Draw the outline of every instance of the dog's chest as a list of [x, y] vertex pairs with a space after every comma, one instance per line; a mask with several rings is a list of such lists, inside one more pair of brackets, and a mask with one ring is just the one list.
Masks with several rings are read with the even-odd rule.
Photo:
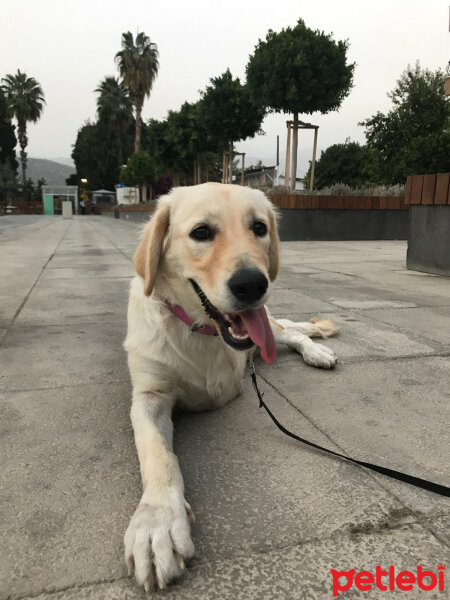
[[[212, 407], [221, 405], [231, 400], [240, 393], [246, 362], [246, 353], [229, 349], [220, 338], [214, 338], [195, 333], [191, 333], [188, 339], [183, 341], [184, 348], [180, 348], [180, 339], [176, 339], [176, 354], [172, 353], [172, 367], [177, 370], [179, 385], [183, 392], [183, 401], [193, 407], [199, 402], [202, 407], [210, 405]], [[180, 362], [180, 353], [183, 357]], [[177, 352], [181, 349], [181, 353]]]

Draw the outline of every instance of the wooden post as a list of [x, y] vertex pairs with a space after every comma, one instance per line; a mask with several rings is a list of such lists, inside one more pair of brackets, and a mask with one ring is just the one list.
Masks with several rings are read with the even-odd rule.
[[222, 174], [222, 183], [225, 183], [226, 165], [226, 155], [224, 151], [223, 153], [223, 157]]
[[285, 187], [289, 187], [290, 162], [290, 158], [291, 136], [291, 125], [289, 121], [287, 123], [287, 139], [286, 154], [285, 177], [284, 183]]
[[295, 191], [296, 187], [297, 160], [298, 136], [298, 113], [294, 113], [293, 123], [292, 128], [293, 126], [292, 145], [291, 164], [290, 183], [290, 187], [291, 191]]
[[226, 153], [224, 153], [224, 167], [223, 178], [223, 182], [225, 185], [228, 181], [228, 154]]
[[199, 156], [197, 153], [197, 184], [201, 184], [201, 165]]
[[313, 155], [311, 168], [310, 185], [310, 191], [313, 191], [314, 181], [315, 166], [316, 154], [317, 144], [318, 128], [316, 127], [314, 131], [314, 136]]
[[244, 186], [245, 184], [245, 153], [242, 153], [242, 162], [241, 181], [241, 185]]
[[229, 183], [232, 184], [233, 164], [233, 143], [231, 140], [230, 144], [229, 163]]

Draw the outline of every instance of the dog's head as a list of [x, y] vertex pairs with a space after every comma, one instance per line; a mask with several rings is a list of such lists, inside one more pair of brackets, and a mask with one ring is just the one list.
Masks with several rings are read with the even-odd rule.
[[134, 256], [135, 269], [144, 281], [144, 292], [148, 296], [154, 292], [174, 304], [179, 304], [200, 324], [213, 320], [226, 343], [236, 349], [248, 349], [255, 343], [260, 346], [262, 355], [271, 362], [275, 355], [275, 346], [264, 306], [270, 292], [270, 282], [276, 278], [279, 265], [279, 243], [275, 212], [271, 203], [263, 193], [246, 187], [210, 183], [191, 187], [177, 188], [160, 200], [153, 217], [144, 230], [141, 242]]

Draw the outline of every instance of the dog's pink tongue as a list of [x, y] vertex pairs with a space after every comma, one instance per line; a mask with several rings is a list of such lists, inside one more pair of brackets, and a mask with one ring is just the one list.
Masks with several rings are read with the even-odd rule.
[[276, 357], [276, 346], [272, 331], [265, 308], [262, 307], [257, 309], [249, 309], [239, 313], [249, 336], [256, 345], [259, 346], [262, 358], [269, 365], [273, 363]]

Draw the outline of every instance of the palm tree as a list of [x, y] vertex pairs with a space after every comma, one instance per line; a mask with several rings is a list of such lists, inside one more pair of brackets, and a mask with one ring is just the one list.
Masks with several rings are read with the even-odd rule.
[[7, 75], [2, 80], [3, 84], [1, 87], [5, 97], [9, 114], [17, 119], [18, 127], [18, 138], [21, 149], [20, 155], [22, 170], [22, 181], [25, 186], [26, 180], [26, 172], [27, 154], [25, 150], [28, 144], [27, 129], [27, 122], [37, 122], [41, 115], [45, 102], [43, 90], [40, 85], [33, 77], [29, 77], [24, 73], [18, 70], [16, 75]]
[[95, 90], [99, 95], [97, 102], [97, 111], [99, 119], [105, 123], [113, 133], [116, 140], [117, 156], [117, 166], [119, 170], [124, 165], [124, 143], [125, 137], [129, 134], [133, 119], [132, 112], [132, 102], [128, 90], [114, 76], [109, 76], [104, 79]]
[[145, 97], [149, 97], [153, 83], [157, 75], [159, 66], [158, 59], [159, 54], [156, 44], [151, 42], [149, 37], [143, 32], [137, 34], [134, 42], [132, 33], [128, 31], [122, 34], [122, 50], [117, 53], [115, 57], [123, 83], [129, 91], [134, 106], [136, 119], [135, 140], [134, 150], [136, 154], [141, 150], [142, 110]]

